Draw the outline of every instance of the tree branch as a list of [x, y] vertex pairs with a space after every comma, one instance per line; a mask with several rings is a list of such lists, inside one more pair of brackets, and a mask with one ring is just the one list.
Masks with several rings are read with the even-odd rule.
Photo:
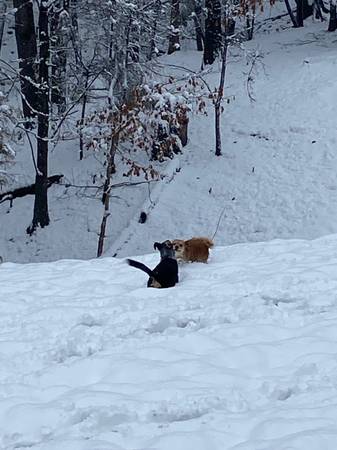
[[[12, 201], [16, 198], [20, 198], [29, 195], [34, 195], [35, 193], [36, 185], [35, 183], [30, 185], [22, 187], [0, 194], [0, 203], [2, 203], [6, 201], [10, 201], [12, 206]], [[63, 175], [61, 174], [57, 175], [55, 175], [48, 177], [47, 182], [47, 188], [48, 188], [53, 184], [57, 183], [58, 185]]]

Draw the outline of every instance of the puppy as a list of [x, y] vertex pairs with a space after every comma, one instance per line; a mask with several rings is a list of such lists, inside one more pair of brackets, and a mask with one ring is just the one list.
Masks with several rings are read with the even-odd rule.
[[209, 249], [213, 247], [214, 243], [211, 239], [204, 237], [195, 237], [185, 241], [178, 239], [171, 241], [174, 249], [176, 258], [183, 261], [188, 262], [201, 262], [206, 263], [208, 259], [209, 255]]
[[145, 265], [137, 261], [131, 259], [127, 259], [127, 263], [131, 266], [139, 269], [143, 271], [149, 275], [149, 279], [146, 287], [162, 288], [166, 288], [173, 287], [178, 281], [178, 265], [175, 256], [174, 250], [171, 242], [168, 240], [162, 243], [154, 242], [154, 249], [159, 249], [161, 256], [161, 260], [159, 264], [152, 270]]

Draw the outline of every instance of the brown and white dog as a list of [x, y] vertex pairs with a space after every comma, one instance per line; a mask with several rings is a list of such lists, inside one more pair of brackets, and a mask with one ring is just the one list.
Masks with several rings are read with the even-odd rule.
[[194, 237], [188, 240], [180, 240], [176, 239], [171, 241], [175, 252], [176, 259], [181, 260], [187, 262], [200, 262], [207, 263], [209, 255], [209, 249], [213, 247], [214, 243], [211, 239], [204, 237]]

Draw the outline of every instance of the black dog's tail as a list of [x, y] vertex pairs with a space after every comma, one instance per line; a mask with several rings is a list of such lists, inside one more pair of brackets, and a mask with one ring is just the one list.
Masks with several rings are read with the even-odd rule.
[[145, 264], [142, 263], [131, 259], [126, 259], [127, 263], [131, 266], [139, 269], [148, 274], [148, 275], [153, 277], [154, 275], [152, 270], [148, 268]]

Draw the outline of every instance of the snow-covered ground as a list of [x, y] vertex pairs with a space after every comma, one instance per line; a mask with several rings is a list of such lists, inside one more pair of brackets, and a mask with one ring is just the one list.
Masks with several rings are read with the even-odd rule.
[[[148, 242], [164, 238], [187, 238], [200, 235], [212, 236], [216, 229], [218, 220], [224, 209], [224, 214], [214, 240], [219, 245], [283, 238], [313, 238], [337, 232], [337, 103], [333, 100], [337, 95], [337, 77], [336, 36], [323, 31], [321, 24], [316, 23], [301, 31], [293, 29], [259, 35], [257, 39], [245, 47], [251, 50], [258, 50], [262, 57], [263, 66], [257, 65], [258, 73], [254, 75], [253, 94], [256, 102], [249, 101], [246, 88], [249, 65], [245, 66], [237, 48], [232, 51], [227, 79], [228, 86], [225, 92], [227, 96], [235, 95], [235, 100], [226, 106], [222, 119], [223, 156], [219, 158], [214, 157], [214, 126], [211, 111], [208, 119], [197, 117], [192, 121], [190, 142], [180, 159], [181, 170], [173, 183], [168, 184], [152, 211], [147, 224], [132, 223], [129, 227], [129, 239], [125, 243], [124, 236], [112, 246], [108, 254], [113, 255], [117, 249], [120, 256], [151, 251]], [[207, 76], [211, 85], [216, 85], [218, 73]], [[190, 66], [197, 68], [197, 59], [190, 54]]]
[[[208, 116], [191, 117], [189, 143], [182, 154], [174, 164], [182, 168], [171, 181], [133, 187], [114, 189], [106, 239], [105, 252], [107, 256], [151, 253], [153, 241], [197, 235], [213, 236], [221, 211], [225, 212], [214, 240], [219, 245], [283, 238], [313, 238], [337, 232], [337, 135], [336, 131], [337, 103], [337, 84], [336, 33], [326, 33], [326, 23], [306, 21], [304, 29], [292, 29], [287, 18], [274, 22], [270, 21], [261, 26], [258, 18], [258, 31], [253, 41], [244, 45], [249, 50], [258, 50], [263, 56], [263, 64], [254, 76], [253, 94], [256, 101], [252, 103], [248, 98], [246, 84], [249, 69], [243, 52], [235, 48], [231, 50], [226, 85], [226, 95], [236, 97], [226, 107], [222, 119], [223, 157], [214, 157], [213, 113], [210, 106]], [[7, 262], [36, 262], [69, 258], [92, 258], [96, 256], [98, 234], [103, 210], [99, 197], [93, 198], [96, 189], [83, 190], [74, 187], [54, 186], [49, 190], [51, 225], [30, 238], [24, 232], [32, 219], [33, 197], [16, 200], [11, 210], [7, 202], [0, 205], [0, 253]], [[64, 173], [66, 182], [77, 185], [92, 184], [92, 176], [101, 169], [96, 159], [88, 156], [81, 163], [78, 159], [78, 141], [70, 141], [58, 145], [50, 154], [50, 174]], [[29, 146], [18, 147], [18, 163], [13, 169], [21, 183], [33, 182], [34, 175]], [[163, 58], [163, 62], [186, 66], [196, 70], [200, 68], [201, 54], [195, 51], [182, 51], [168, 58]], [[217, 86], [219, 77], [219, 67], [215, 64], [207, 79], [210, 86]], [[139, 213], [144, 209], [149, 212], [146, 224], [138, 224]], [[279, 13], [279, 6], [264, 13], [272, 16]], [[126, 181], [119, 172], [113, 182]]]
[[[69, 261], [23, 265], [4, 263], [0, 268], [0, 450], [27, 449], [46, 450], [335, 450], [337, 446], [337, 235], [311, 241], [295, 240], [245, 244], [214, 248], [208, 264], [197, 263], [180, 266], [180, 282], [172, 289], [146, 289], [146, 274], [126, 265], [123, 259], [109, 258], [87, 261]], [[137, 258], [152, 266], [158, 261], [158, 255], [151, 254]]]

